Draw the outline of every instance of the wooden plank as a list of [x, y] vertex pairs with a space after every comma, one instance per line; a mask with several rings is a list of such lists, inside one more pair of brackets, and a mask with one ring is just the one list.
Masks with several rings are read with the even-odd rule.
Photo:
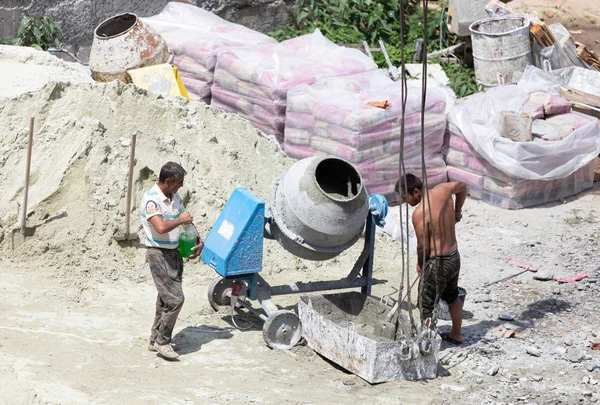
[[540, 22], [531, 25], [530, 30], [530, 35], [534, 37], [535, 39], [541, 46], [546, 47], [553, 45], [556, 41], [555, 37], [551, 31], [546, 25], [545, 23], [540, 21]]
[[573, 102], [586, 104], [590, 106], [600, 108], [600, 97], [587, 93], [565, 86], [561, 86], [560, 91], [560, 95], [564, 98], [568, 100]]
[[600, 59], [594, 52], [590, 50], [583, 44], [579, 42], [575, 42], [578, 56], [585, 61], [585, 62], [599, 70], [600, 70]]
[[598, 118], [600, 121], [600, 110], [591, 108], [588, 106], [583, 105], [575, 103], [574, 103], [572, 107], [574, 111], [591, 116]]

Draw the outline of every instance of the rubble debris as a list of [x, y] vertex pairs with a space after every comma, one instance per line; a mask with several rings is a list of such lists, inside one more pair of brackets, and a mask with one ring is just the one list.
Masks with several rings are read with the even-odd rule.
[[585, 368], [590, 372], [592, 372], [597, 369], [600, 369], [600, 360], [596, 360], [585, 364]]
[[491, 376], [495, 376], [499, 371], [499, 366], [497, 365], [495, 365], [488, 369], [487, 374]]
[[475, 303], [480, 303], [491, 302], [492, 300], [491, 296], [488, 294], [484, 294], [486, 295], [481, 295], [474, 298], [473, 301]]
[[377, 107], [383, 109], [388, 109], [391, 107], [391, 103], [387, 100], [382, 100], [384, 101], [367, 101], [365, 104], [369, 106]]
[[516, 335], [515, 331], [511, 330], [507, 330], [504, 334], [503, 337], [506, 338], [515, 338], [516, 336]]
[[466, 391], [466, 387], [460, 386], [451, 385], [445, 384], [440, 385], [440, 387], [441, 390], [449, 390], [453, 391], [460, 392]]
[[509, 259], [505, 259], [505, 262], [508, 264], [525, 269], [527, 269], [536, 272], [542, 269], [538, 266], [516, 259], [511, 259], [513, 258]]
[[586, 360], [586, 354], [580, 350], [576, 348], [571, 347], [566, 350], [568, 351], [567, 352], [565, 358], [572, 363], [580, 363], [585, 360]]
[[546, 270], [537, 273], [533, 275], [533, 279], [539, 281], [548, 281], [553, 279], [554, 277], [554, 273], [548, 270]]
[[554, 280], [560, 283], [570, 283], [574, 282], [579, 281], [588, 277], [588, 273], [583, 272], [575, 274], [558, 278], [554, 278]]

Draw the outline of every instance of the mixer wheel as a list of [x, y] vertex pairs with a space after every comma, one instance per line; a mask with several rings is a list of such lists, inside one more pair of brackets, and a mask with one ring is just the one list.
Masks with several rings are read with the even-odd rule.
[[263, 337], [267, 345], [272, 349], [289, 350], [300, 341], [302, 329], [299, 317], [294, 312], [287, 310], [278, 310], [271, 315], [263, 325]]
[[231, 279], [227, 279], [218, 275], [217, 277], [213, 279], [213, 280], [209, 286], [208, 291], [208, 300], [212, 308], [217, 312], [221, 306], [231, 306], [231, 292], [233, 285], [235, 281]]

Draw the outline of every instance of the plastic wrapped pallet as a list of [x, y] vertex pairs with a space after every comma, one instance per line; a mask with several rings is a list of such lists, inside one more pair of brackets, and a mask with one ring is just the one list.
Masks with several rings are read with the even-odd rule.
[[335, 45], [317, 30], [313, 33], [279, 43], [252, 47], [229, 48], [219, 54], [214, 76], [214, 83], [212, 87], [213, 105], [226, 111], [237, 112], [266, 133], [274, 135], [283, 143], [285, 113], [288, 91], [297, 85], [314, 83], [332, 76], [343, 76], [377, 69], [374, 62], [360, 51]]
[[[350, 76], [328, 78], [312, 85], [299, 85], [288, 92], [285, 132], [284, 149], [289, 156], [299, 159], [311, 155], [334, 156], [347, 160], [357, 168], [370, 192], [377, 192], [396, 198], [393, 189], [399, 175], [400, 153], [403, 148], [405, 171], [421, 175], [421, 95], [420, 82], [410, 82], [405, 113], [405, 135], [403, 147], [400, 142], [401, 98], [401, 84], [393, 81], [380, 69]], [[445, 112], [446, 102], [441, 90], [432, 84], [427, 94], [425, 109], [425, 141], [424, 150], [428, 184], [433, 185], [446, 181], [446, 167], [442, 155], [443, 140], [446, 123]], [[374, 107], [367, 102], [381, 102], [389, 108]]]
[[189, 4], [177, 2], [170, 2], [158, 15], [142, 19], [164, 38], [171, 50], [175, 53], [174, 64], [178, 67], [191, 99], [203, 101], [210, 104], [214, 68], [215, 68], [218, 52], [232, 46], [257, 46], [263, 44], [274, 44], [276, 40], [266, 35], [237, 24], [226, 21], [210, 12]]
[[568, 111], [565, 104], [557, 95], [559, 87], [551, 76], [534, 67], [529, 67], [518, 86], [501, 86], [484, 94], [473, 97], [456, 106], [450, 114], [446, 139], [445, 157], [448, 168], [448, 178], [452, 181], [464, 181], [467, 185], [469, 194], [508, 209], [516, 209], [562, 199], [592, 187], [596, 159], [600, 150], [600, 132], [597, 119], [583, 114], [568, 112], [534, 120], [533, 131], [537, 131], [535, 123], [546, 123], [568, 133], [554, 139], [537, 137], [529, 142], [514, 142], [500, 136], [497, 125], [501, 112], [508, 109], [517, 111], [533, 98], [529, 95], [546, 90], [551, 96], [543, 99], [553, 100], [552, 105], [544, 104], [549, 113]]
[[446, 151], [446, 158], [448, 181], [463, 181], [467, 186], [468, 193], [473, 197], [485, 200], [506, 209], [518, 209], [562, 199], [578, 193], [592, 186], [594, 178], [595, 159], [591, 161], [565, 178], [549, 180], [531, 180], [516, 178], [508, 175], [494, 167], [472, 149], [465, 151], [464, 145], [469, 143], [460, 136], [459, 130], [450, 124], [448, 132], [448, 143]]

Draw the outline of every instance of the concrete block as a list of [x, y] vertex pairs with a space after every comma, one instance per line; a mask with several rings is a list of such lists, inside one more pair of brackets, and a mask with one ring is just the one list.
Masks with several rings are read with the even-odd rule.
[[451, 24], [450, 31], [460, 36], [470, 36], [469, 26], [476, 21], [488, 18], [488, 15], [484, 8], [490, 0], [450, 0], [449, 9], [449, 13], [451, 17]]
[[[377, 383], [398, 380], [415, 380], [436, 378], [441, 340], [434, 331], [428, 330], [422, 333], [420, 338], [408, 341], [404, 338], [393, 341], [374, 334], [375, 325], [378, 319], [383, 320], [389, 311], [389, 307], [370, 297], [356, 292], [325, 295], [306, 295], [299, 297], [298, 310], [302, 326], [303, 336], [313, 350], [370, 383]], [[404, 319], [402, 329], [406, 337], [410, 329], [408, 322]]]

